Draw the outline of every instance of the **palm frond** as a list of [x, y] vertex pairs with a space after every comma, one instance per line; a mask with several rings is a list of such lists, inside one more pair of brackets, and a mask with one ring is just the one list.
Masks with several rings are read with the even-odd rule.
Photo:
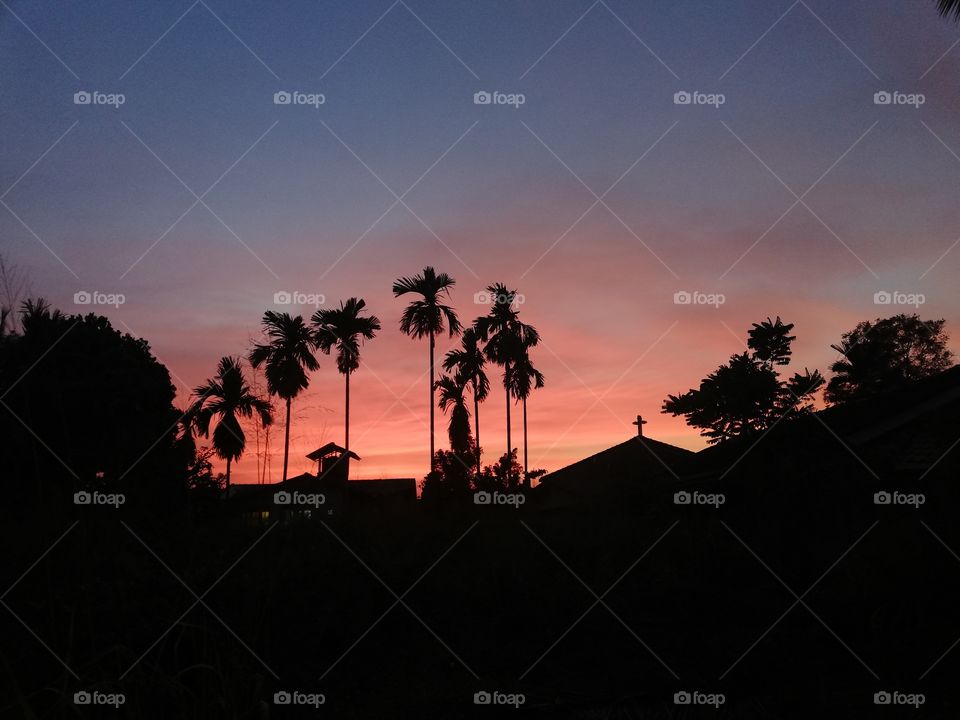
[[461, 339], [461, 347], [448, 351], [442, 363], [444, 370], [448, 372], [453, 372], [465, 382], [469, 381], [473, 386], [477, 402], [483, 402], [489, 394], [490, 384], [489, 379], [484, 370], [486, 362], [476, 329], [470, 326], [463, 333]]
[[373, 339], [381, 327], [380, 320], [375, 316], [365, 316], [361, 315], [367, 305], [362, 298], [351, 298], [345, 302], [341, 302], [340, 307], [318, 310], [311, 319], [313, 328], [315, 345], [326, 354], [330, 354], [335, 347], [338, 352], [337, 362], [339, 371], [345, 375], [358, 369], [360, 346], [364, 340]]
[[292, 399], [310, 384], [306, 371], [313, 371], [319, 369], [319, 364], [314, 354], [315, 340], [314, 333], [301, 316], [294, 317], [287, 313], [278, 313], [274, 311], [266, 311], [261, 322], [269, 342], [256, 344], [250, 353], [248, 358], [252, 366], [256, 368], [265, 365], [269, 393], [285, 399]]
[[217, 424], [213, 431], [213, 449], [223, 459], [236, 460], [241, 456], [245, 447], [245, 437], [238, 417], [250, 417], [256, 412], [264, 427], [272, 422], [272, 407], [268, 401], [255, 395], [245, 379], [240, 358], [226, 356], [219, 361], [216, 376], [194, 388], [195, 399], [184, 416], [184, 421], [195, 427], [198, 434], [204, 437], [210, 437], [211, 422], [217, 417]]
[[938, 8], [939, 13], [943, 16], [946, 17], [953, 15], [955, 19], [960, 20], [960, 0], [937, 0]]
[[398, 278], [393, 285], [393, 292], [396, 297], [411, 293], [422, 296], [411, 302], [405, 309], [401, 318], [400, 328], [403, 333], [419, 339], [429, 335], [435, 335], [448, 330], [451, 337], [461, 333], [462, 326], [455, 310], [451, 307], [442, 303], [441, 299], [449, 295], [456, 282], [453, 278], [445, 273], [436, 273], [434, 268], [427, 266], [420, 275]]

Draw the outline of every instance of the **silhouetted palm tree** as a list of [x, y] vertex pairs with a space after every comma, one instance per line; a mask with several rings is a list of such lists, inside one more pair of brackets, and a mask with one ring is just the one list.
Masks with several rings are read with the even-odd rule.
[[474, 419], [474, 424], [476, 443], [476, 464], [477, 474], [481, 472], [480, 426], [479, 419], [479, 403], [485, 400], [489, 393], [490, 384], [484, 368], [486, 362], [476, 330], [468, 327], [462, 334], [461, 343], [461, 348], [453, 349], [446, 354], [443, 364], [444, 369], [450, 372], [455, 372], [457, 377], [471, 383], [472, 394], [475, 408]]
[[490, 313], [475, 320], [474, 327], [480, 340], [485, 341], [484, 353], [488, 360], [504, 368], [503, 382], [506, 396], [507, 440], [507, 456], [512, 450], [510, 404], [512, 381], [512, 370], [514, 363], [521, 359], [528, 349], [537, 345], [539, 341], [539, 335], [534, 327], [523, 323], [518, 319], [519, 312], [514, 307], [517, 291], [507, 289], [505, 285], [498, 283], [486, 288], [493, 298]]
[[360, 344], [365, 340], [372, 340], [381, 328], [380, 320], [375, 316], [362, 317], [361, 314], [366, 306], [362, 298], [351, 298], [337, 308], [319, 310], [312, 316], [311, 321], [314, 327], [314, 336], [317, 347], [327, 355], [333, 348], [337, 349], [337, 364], [339, 372], [345, 375], [345, 449], [349, 451], [350, 374], [359, 367]]
[[187, 412], [187, 416], [195, 423], [198, 433], [205, 437], [209, 436], [210, 424], [215, 416], [218, 420], [212, 439], [213, 449], [220, 458], [226, 460], [226, 487], [230, 486], [231, 463], [242, 455], [245, 447], [245, 437], [239, 418], [249, 418], [256, 414], [264, 427], [272, 423], [272, 407], [268, 400], [258, 397], [252, 393], [243, 374], [240, 358], [224, 357], [220, 361], [216, 375], [195, 388], [193, 392], [198, 398]]
[[439, 406], [442, 411], [446, 412], [448, 408], [452, 408], [448, 428], [448, 433], [451, 450], [458, 455], [462, 456], [471, 452], [471, 437], [469, 415], [464, 394], [466, 386], [461, 378], [444, 375], [436, 383], [436, 389], [440, 391]]
[[33, 331], [39, 332], [44, 328], [51, 328], [60, 324], [66, 318], [59, 309], [52, 309], [49, 302], [41, 297], [36, 299], [28, 299], [22, 302], [20, 312], [20, 325], [24, 334]]
[[[176, 430], [176, 440], [185, 451], [188, 456], [193, 457], [196, 453], [196, 435], [198, 431], [198, 416], [200, 409], [199, 403], [195, 402], [188, 405], [186, 409], [181, 414], [177, 421]], [[210, 380], [206, 382], [209, 384]]]
[[309, 386], [307, 371], [315, 371], [319, 365], [313, 353], [314, 341], [313, 334], [301, 316], [293, 317], [287, 313], [266, 311], [261, 322], [270, 341], [265, 344], [256, 344], [249, 357], [252, 367], [259, 368], [264, 362], [268, 392], [286, 401], [286, 420], [284, 450], [283, 481], [287, 479], [291, 409], [292, 399]]
[[527, 421], [527, 399], [533, 389], [543, 388], [545, 379], [542, 373], [533, 366], [528, 352], [524, 352], [520, 357], [515, 360], [511, 377], [511, 394], [518, 400], [522, 402], [523, 417], [524, 465], [524, 483], [529, 485]]
[[434, 431], [434, 387], [435, 383], [434, 360], [435, 336], [448, 328], [450, 337], [454, 337], [461, 332], [462, 326], [454, 309], [440, 301], [448, 297], [456, 281], [445, 273], [438, 273], [430, 266], [424, 268], [421, 274], [411, 277], [403, 277], [395, 281], [392, 289], [396, 298], [408, 293], [420, 294], [421, 298], [413, 301], [405, 308], [400, 325], [402, 332], [417, 339], [429, 336], [430, 390], [430, 463], [428, 467], [432, 468], [435, 450]]
[[946, 16], [953, 15], [955, 19], [960, 19], [960, 0], [937, 0], [938, 8], [941, 15]]

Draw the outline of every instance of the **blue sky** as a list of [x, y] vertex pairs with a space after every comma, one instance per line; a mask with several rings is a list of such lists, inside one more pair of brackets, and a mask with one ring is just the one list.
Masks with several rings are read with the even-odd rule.
[[[480, 313], [471, 296], [489, 282], [503, 281], [526, 294], [524, 313], [545, 335], [540, 361], [549, 383], [531, 403], [531, 459], [550, 469], [624, 439], [636, 411], [649, 417], [648, 434], [695, 448], [701, 441], [679, 421], [657, 414], [664, 395], [688, 388], [734, 351], [750, 322], [776, 313], [797, 324], [796, 363], [826, 370], [839, 335], [858, 321], [915, 309], [876, 306], [876, 291], [924, 294], [920, 315], [960, 322], [957, 293], [960, 159], [960, 115], [956, 98], [960, 28], [936, 15], [933, 2], [657, 2], [393, 0], [354, 2], [107, 2], [87, 4], [7, 1], [0, 9], [0, 200], [0, 252], [29, 273], [33, 288], [70, 312], [78, 290], [124, 293], [124, 306], [98, 308], [121, 328], [147, 338], [183, 390], [211, 374], [221, 354], [243, 354], [277, 291], [320, 293], [330, 302], [360, 294], [385, 323], [355, 384], [354, 442], [367, 445], [366, 475], [417, 473], [424, 438], [426, 350], [395, 329], [402, 306], [388, 291], [393, 278], [432, 264], [458, 277], [457, 303], [466, 319]], [[299, 451], [339, 436], [341, 382], [329, 362], [301, 403], [294, 439]], [[676, 291], [723, 293], [722, 308], [676, 306]], [[522, 107], [473, 104], [478, 90], [524, 94]], [[320, 107], [273, 104], [278, 90], [324, 94]], [[124, 94], [120, 107], [73, 104], [77, 91]], [[676, 105], [675, 92], [723, 94], [723, 105]], [[878, 91], [923, 94], [923, 105], [874, 104]], [[500, 403], [484, 408], [494, 451], [504, 417]]]

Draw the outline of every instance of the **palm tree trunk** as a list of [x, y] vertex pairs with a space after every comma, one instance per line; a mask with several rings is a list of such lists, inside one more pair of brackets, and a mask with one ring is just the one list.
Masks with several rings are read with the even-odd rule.
[[529, 488], [530, 481], [528, 473], [528, 451], [527, 428], [527, 405], [526, 396], [523, 399], [523, 424], [524, 446], [524, 485]]
[[481, 472], [480, 439], [479, 412], [479, 402], [477, 398], [477, 380], [475, 375], [472, 382], [473, 390], [473, 396], [475, 407], [476, 455], [476, 465], [478, 477]]
[[256, 451], [257, 473], [258, 481], [259, 483], [260, 472], [261, 474], [260, 465], [261, 460], [260, 451], [260, 424], [255, 421], [254, 426], [256, 442]]
[[512, 450], [511, 431], [510, 393], [509, 381], [510, 373], [510, 362], [505, 363], [505, 379], [506, 401], [506, 423], [507, 445], [507, 467], [510, 467], [511, 454]]
[[434, 349], [435, 341], [434, 334], [431, 330], [429, 337], [430, 369], [430, 462], [428, 468], [428, 472], [432, 472], [435, 452], [434, 429], [434, 384], [435, 380], [434, 375]]
[[227, 456], [226, 463], [227, 461], [226, 472], [226, 492], [229, 496], [230, 483], [231, 465], [231, 458]]
[[286, 403], [286, 422], [285, 431], [284, 460], [282, 481], [286, 481], [288, 469], [289, 434], [290, 430], [291, 406], [291, 398], [287, 398]]
[[269, 443], [270, 439], [270, 427], [268, 426], [264, 428], [264, 451], [262, 471], [262, 475], [260, 481], [261, 484], [265, 484], [267, 475], [269, 459], [270, 447]]
[[350, 398], [350, 373], [346, 372], [345, 389], [345, 449], [348, 453], [350, 448], [349, 439], [349, 420]]

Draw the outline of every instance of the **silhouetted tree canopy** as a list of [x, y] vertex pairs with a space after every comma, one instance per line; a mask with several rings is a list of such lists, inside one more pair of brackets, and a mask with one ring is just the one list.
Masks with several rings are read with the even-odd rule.
[[918, 315], [901, 314], [888, 318], [862, 322], [852, 330], [843, 334], [840, 344], [831, 346], [843, 356], [830, 367], [834, 375], [829, 381], [825, 394], [826, 401], [834, 404], [901, 387], [905, 384], [942, 371], [952, 366], [953, 354], [946, 348], [948, 336], [944, 329], [945, 320], [921, 320]]
[[18, 451], [5, 453], [4, 477], [12, 484], [41, 480], [62, 481], [73, 487], [154, 477], [167, 480], [174, 475], [184, 478], [186, 457], [175, 446], [179, 413], [173, 405], [175, 393], [168, 371], [151, 353], [148, 342], [114, 330], [107, 318], [93, 314], [67, 316], [40, 300], [24, 302], [20, 314], [20, 331], [7, 334], [0, 343], [0, 427], [6, 447]]
[[789, 334], [794, 326], [793, 324], [783, 324], [779, 317], [775, 321], [767, 320], [760, 323], [753, 323], [752, 328], [748, 333], [747, 348], [753, 352], [755, 358], [764, 363], [783, 366], [789, 364], [791, 352], [791, 344], [797, 338]]
[[[517, 459], [517, 449], [513, 448], [510, 453], [503, 454], [495, 464], [485, 466], [480, 476], [475, 479], [475, 489], [490, 491], [511, 491], [520, 487], [523, 471]], [[544, 474], [536, 470], [537, 476]]]
[[[429, 504], [438, 505], [450, 502], [470, 501], [470, 496], [473, 491], [502, 492], [513, 492], [521, 490], [521, 481], [525, 473], [517, 458], [517, 448], [513, 449], [511, 453], [502, 455], [495, 464], [484, 466], [480, 473], [473, 472], [473, 465], [476, 461], [477, 446], [472, 442], [468, 451], [461, 453], [450, 451], [436, 451], [432, 472], [427, 475], [421, 485], [421, 498]], [[545, 469], [534, 469], [527, 474], [530, 479], [535, 481], [547, 473]]]
[[732, 356], [726, 365], [721, 366], [702, 381], [699, 387], [677, 396], [671, 395], [664, 402], [662, 412], [685, 417], [688, 425], [699, 428], [711, 443], [767, 429], [789, 413], [799, 414], [810, 411], [812, 398], [825, 382], [818, 370], [797, 373], [783, 381], [776, 368], [789, 364], [794, 336], [790, 335], [794, 325], [784, 323], [778, 318], [754, 324], [748, 333], [747, 352]]
[[435, 453], [432, 471], [425, 477], [421, 485], [421, 498], [426, 502], [432, 504], [442, 504], [453, 500], [465, 501], [471, 491], [474, 479], [473, 468], [475, 461], [475, 446], [471, 446], [466, 452], [459, 452], [439, 450]]

